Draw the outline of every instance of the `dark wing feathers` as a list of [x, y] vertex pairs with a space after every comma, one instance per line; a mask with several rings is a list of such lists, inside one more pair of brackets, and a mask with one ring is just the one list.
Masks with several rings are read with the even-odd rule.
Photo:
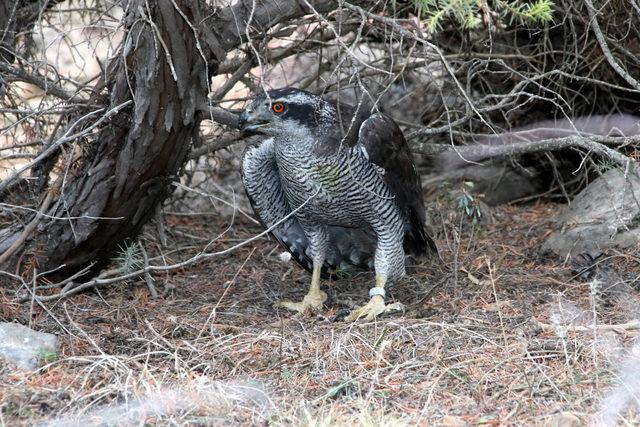
[[371, 162], [384, 170], [384, 178], [385, 182], [395, 196], [399, 206], [408, 216], [410, 225], [405, 236], [404, 246], [405, 252], [415, 255], [425, 255], [430, 251], [437, 253], [436, 245], [426, 232], [425, 227], [426, 215], [420, 178], [415, 168], [411, 152], [400, 128], [390, 117], [380, 114], [374, 114], [362, 123], [359, 132], [359, 143], [363, 145]]

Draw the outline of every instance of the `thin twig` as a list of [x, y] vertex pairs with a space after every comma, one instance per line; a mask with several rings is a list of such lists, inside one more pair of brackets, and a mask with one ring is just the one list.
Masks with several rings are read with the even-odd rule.
[[26, 240], [28, 238], [44, 216], [44, 212], [48, 209], [57, 193], [57, 188], [48, 190], [46, 196], [33, 220], [28, 224], [20, 235], [12, 245], [0, 255], [0, 266], [4, 264], [18, 249], [20, 249]]
[[612, 331], [618, 333], [624, 333], [625, 331], [636, 330], [640, 329], [640, 320], [636, 319], [625, 323], [617, 324], [600, 324], [587, 326], [573, 325], [556, 325], [543, 323], [535, 318], [531, 318], [532, 321], [535, 327], [537, 327], [546, 332], [557, 332], [559, 328], [564, 332], [586, 332], [591, 333], [595, 331]]
[[144, 262], [145, 271], [144, 276], [146, 283], [152, 298], [157, 300], [158, 296], [158, 293], [155, 287], [154, 280], [149, 271], [145, 270], [149, 267], [149, 258], [145, 248], [143, 244], [139, 239], [138, 244], [140, 248], [143, 256]]
[[11, 175], [0, 182], [0, 194], [4, 189], [24, 172], [47, 157], [59, 147], [64, 144], [91, 133], [94, 129], [118, 113], [134, 101], [129, 100], [116, 106], [105, 112], [105, 114], [92, 124], [81, 131], [74, 134], [70, 134], [81, 122], [105, 110], [103, 108], [93, 111], [81, 117], [71, 124], [63, 136], [59, 138], [54, 143], [47, 145], [46, 149], [41, 152], [34, 160], [20, 167]]
[[594, 33], [604, 55], [607, 61], [617, 74], [621, 77], [631, 86], [637, 90], [640, 90], [640, 83], [635, 79], [623, 68], [618, 63], [614, 57], [609, 47], [597, 21], [596, 10], [591, 0], [585, 0], [590, 18], [591, 22], [591, 27]]

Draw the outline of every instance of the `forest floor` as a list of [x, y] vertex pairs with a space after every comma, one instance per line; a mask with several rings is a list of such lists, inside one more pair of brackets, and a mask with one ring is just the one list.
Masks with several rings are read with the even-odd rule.
[[[152, 299], [144, 278], [95, 289], [57, 301], [17, 303], [13, 288], [0, 283], [0, 321], [17, 322], [59, 336], [59, 354], [35, 372], [22, 371], [0, 360], [0, 426], [41, 425], [61, 426], [144, 425], [263, 425], [321, 426], [340, 425], [374, 426], [433, 425], [449, 426], [546, 425], [566, 427], [590, 424], [640, 424], [640, 375], [640, 332], [631, 321], [640, 318], [640, 248], [606, 254], [595, 261], [564, 262], [556, 256], [541, 254], [539, 249], [554, 226], [553, 219], [566, 205], [545, 202], [497, 207], [474, 227], [452, 201], [432, 212], [440, 257], [421, 261], [407, 278], [390, 289], [389, 299], [404, 303], [407, 311], [368, 322], [347, 323], [336, 319], [341, 312], [367, 302], [371, 275], [323, 283], [329, 296], [322, 315], [299, 318], [271, 306], [281, 298], [301, 299], [311, 277], [294, 263], [281, 260], [282, 249], [273, 239], [261, 238], [226, 255], [183, 268], [153, 275], [160, 298]], [[263, 231], [243, 215], [202, 208], [201, 212], [190, 205], [164, 210], [169, 246], [161, 247], [150, 225], [142, 238], [150, 257], [162, 256], [156, 263], [174, 264], [203, 250], [219, 252]], [[89, 44], [84, 31], [70, 31], [62, 38], [50, 29], [43, 44], [52, 55], [46, 59], [61, 75], [73, 77], [74, 57], [83, 55], [82, 74], [97, 74], [108, 50]], [[66, 28], [84, 25], [77, 17]], [[105, 39], [105, 45], [117, 44], [116, 37]], [[30, 102], [37, 106], [41, 99], [35, 95]], [[73, 51], [63, 45], [70, 39]]]
[[[347, 323], [335, 319], [342, 311], [366, 303], [372, 276], [323, 283], [329, 297], [322, 315], [299, 318], [271, 306], [282, 298], [302, 299], [311, 276], [279, 255], [284, 251], [272, 240], [263, 237], [226, 255], [183, 268], [153, 275], [161, 297], [153, 299], [143, 278], [94, 289], [57, 301], [16, 303], [14, 288], [0, 283], [0, 321], [17, 322], [59, 336], [59, 353], [35, 372], [24, 372], [0, 360], [0, 426], [41, 425], [281, 425], [306, 426], [352, 425], [365, 426], [427, 425], [453, 426], [548, 425], [567, 427], [587, 424], [640, 425], [640, 382], [640, 331], [630, 321], [640, 318], [640, 249], [610, 252], [593, 262], [589, 259], [569, 263], [539, 251], [564, 205], [542, 202], [495, 208], [474, 227], [452, 202], [432, 212], [440, 257], [421, 261], [405, 279], [390, 289], [390, 299], [404, 303], [407, 311], [368, 322]], [[169, 246], [161, 247], [151, 226], [142, 238], [150, 257], [162, 256], [158, 263], [173, 264], [191, 257], [206, 246], [208, 251], [224, 250], [263, 231], [243, 215], [202, 208], [201, 212], [192, 205], [164, 210]], [[98, 73], [108, 49], [88, 43], [85, 31], [70, 31], [62, 37], [47, 29], [48, 63], [56, 65], [61, 75], [75, 77], [75, 56], [83, 56], [81, 73], [88, 76]], [[65, 28], [84, 25], [76, 16]], [[64, 41], [70, 40], [74, 52], [65, 53]], [[117, 43], [117, 37], [106, 38], [105, 46]], [[35, 106], [41, 99], [32, 93]]]
[[[423, 260], [406, 279], [391, 288], [390, 298], [406, 304], [406, 312], [367, 322], [347, 323], [333, 318], [343, 310], [366, 302], [372, 276], [323, 283], [330, 296], [322, 315], [297, 318], [271, 307], [280, 298], [302, 298], [310, 277], [305, 271], [279, 257], [283, 250], [272, 240], [262, 238], [227, 255], [191, 267], [154, 275], [160, 298], [152, 299], [143, 279], [92, 290], [43, 306], [16, 303], [10, 289], [0, 289], [0, 321], [16, 321], [59, 336], [60, 345], [58, 357], [35, 372], [23, 372], [0, 364], [0, 425], [29, 425], [39, 422], [51, 425], [278, 425], [441, 425], [445, 426], [512, 425], [580, 425], [594, 422], [640, 424], [640, 413], [626, 406], [640, 398], [638, 329], [602, 327], [609, 324], [623, 324], [640, 316], [639, 251], [605, 254], [586, 272], [576, 263], [563, 263], [557, 257], [540, 255], [539, 248], [562, 204], [541, 203], [493, 208], [493, 220], [473, 226], [453, 215], [439, 217], [439, 259]], [[148, 255], [163, 254], [166, 264], [180, 261], [229, 226], [229, 220], [209, 215], [185, 216], [168, 213], [165, 217], [169, 236], [183, 249], [177, 253], [160, 248], [146, 230]], [[231, 228], [208, 249], [218, 251], [261, 232], [260, 227], [239, 214]]]

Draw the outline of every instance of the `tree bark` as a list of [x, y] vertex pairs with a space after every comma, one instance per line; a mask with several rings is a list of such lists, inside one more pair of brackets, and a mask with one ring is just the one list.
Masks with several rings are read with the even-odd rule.
[[[137, 0], [130, 3], [125, 21], [126, 37], [121, 54], [109, 65], [102, 99], [108, 98], [105, 108], [107, 119], [86, 137], [91, 141], [89, 153], [80, 167], [68, 171], [65, 184], [61, 189], [49, 188], [55, 197], [47, 197], [51, 207], [33, 220], [39, 222], [35, 232], [25, 237], [24, 231], [31, 228], [16, 225], [0, 231], [0, 270], [26, 272], [36, 266], [40, 272], [55, 269], [57, 274], [65, 274], [94, 264], [93, 273], [111, 258], [125, 240], [134, 238], [153, 213], [156, 206], [170, 194], [170, 186], [187, 158], [191, 140], [198, 130], [202, 116], [201, 107], [206, 106], [209, 81], [228, 51], [237, 47], [243, 40], [247, 26], [254, 31], [263, 31], [279, 22], [309, 13], [308, 3], [303, 0], [270, 0], [259, 2], [253, 10], [253, 0], [243, 0], [232, 6], [214, 11], [202, 0], [177, 0], [152, 3]], [[336, 7], [336, 1], [310, 1], [318, 12], [323, 12]]]

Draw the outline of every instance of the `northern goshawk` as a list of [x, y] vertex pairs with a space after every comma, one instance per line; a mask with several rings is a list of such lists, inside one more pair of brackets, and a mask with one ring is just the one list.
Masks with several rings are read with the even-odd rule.
[[436, 246], [425, 230], [425, 210], [420, 182], [410, 151], [400, 129], [390, 117], [363, 108], [357, 109], [333, 103], [306, 91], [288, 88], [266, 92], [256, 97], [240, 116], [239, 126], [242, 131], [268, 136], [259, 145], [246, 148], [242, 163], [242, 179], [253, 208], [265, 228], [272, 228], [271, 233], [292, 255], [299, 264], [312, 273], [310, 289], [301, 302], [282, 301], [275, 305], [303, 313], [308, 309], [319, 312], [327, 296], [320, 288], [320, 278], [355, 268], [375, 269], [375, 286], [371, 288], [369, 303], [351, 312], [347, 321], [364, 317], [370, 320], [381, 313], [399, 308], [400, 304], [385, 305], [385, 284], [405, 275], [405, 253], [418, 256], [437, 252]]

